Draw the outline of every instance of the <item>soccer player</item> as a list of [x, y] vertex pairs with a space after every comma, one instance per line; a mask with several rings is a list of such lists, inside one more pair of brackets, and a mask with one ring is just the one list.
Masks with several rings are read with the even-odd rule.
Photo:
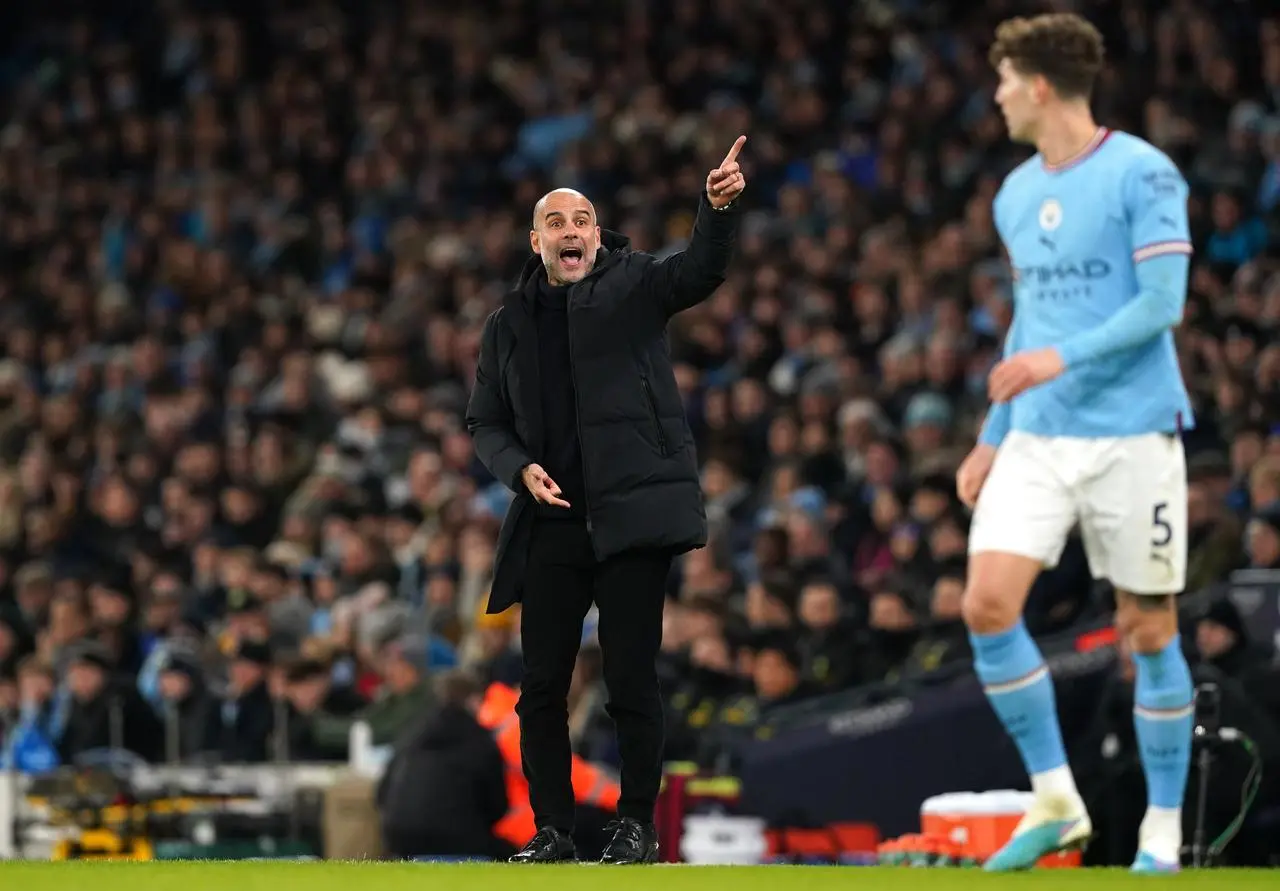
[[1189, 764], [1193, 714], [1193, 684], [1179, 644], [1174, 596], [1184, 588], [1187, 536], [1186, 462], [1179, 434], [1193, 423], [1171, 333], [1182, 317], [1190, 256], [1186, 182], [1168, 157], [1141, 139], [1096, 125], [1089, 108], [1090, 88], [1104, 61], [1101, 35], [1076, 15], [1057, 14], [1008, 20], [998, 28], [991, 58], [999, 73], [998, 102], [1013, 140], [1033, 144], [1039, 152], [1009, 175], [994, 201], [994, 219], [1015, 271], [1015, 309], [1003, 356], [988, 379], [992, 405], [978, 443], [957, 472], [958, 493], [974, 510], [964, 617], [970, 632], [976, 672], [1031, 775], [1034, 801], [1009, 843], [985, 865], [993, 871], [1029, 868], [1047, 853], [1084, 845], [1093, 829], [1064, 754], [1051, 677], [1020, 616], [1028, 593], [1042, 567], [1055, 565], [1074, 524], [1080, 524], [1093, 576], [1110, 580], [1116, 589], [1116, 621], [1136, 659], [1135, 725], [1149, 795], [1134, 872], [1169, 872], [1179, 868], [1181, 809]]

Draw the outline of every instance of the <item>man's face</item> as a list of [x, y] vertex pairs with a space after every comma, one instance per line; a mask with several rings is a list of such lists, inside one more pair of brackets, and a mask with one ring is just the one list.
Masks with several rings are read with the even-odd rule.
[[236, 658], [232, 661], [229, 667], [229, 679], [231, 688], [238, 696], [253, 690], [263, 680], [265, 675], [265, 667], [249, 660]]
[[791, 693], [796, 687], [798, 680], [796, 669], [780, 654], [775, 651], [765, 650], [757, 656], [754, 667], [754, 679], [757, 692], [761, 697], [771, 700], [781, 698]]
[[105, 673], [99, 666], [82, 662], [76, 662], [69, 667], [67, 678], [69, 687], [73, 696], [77, 701], [84, 702], [91, 700], [105, 687]]
[[581, 194], [571, 190], [557, 190], [546, 195], [536, 206], [534, 214], [534, 227], [530, 234], [530, 242], [533, 251], [541, 256], [551, 285], [564, 285], [582, 280], [593, 269], [600, 244], [600, 233], [593, 205]]
[[1039, 78], [1028, 77], [1017, 70], [1009, 59], [1002, 59], [998, 66], [999, 84], [994, 98], [1001, 110], [1011, 139], [1016, 142], [1028, 143], [1034, 141], [1038, 116], [1037, 87]]
[[921, 423], [908, 428], [905, 435], [909, 447], [913, 453], [918, 454], [935, 450], [941, 447], [945, 434], [941, 427], [933, 423]]
[[390, 688], [395, 691], [403, 691], [408, 689], [418, 682], [419, 674], [415, 666], [397, 653], [390, 653], [382, 658], [381, 669], [381, 674]]
[[838, 594], [834, 588], [825, 584], [814, 584], [806, 587], [802, 592], [799, 611], [802, 622], [811, 629], [827, 629], [836, 625], [840, 617], [840, 606]]
[[935, 585], [931, 605], [931, 610], [934, 618], [941, 621], [951, 621], [958, 620], [961, 616], [961, 605], [964, 589], [964, 582], [960, 578], [944, 577], [937, 580]]
[[48, 605], [53, 593], [53, 586], [45, 580], [35, 580], [19, 586], [17, 597], [18, 603], [23, 612], [29, 615], [41, 613]]
[[1233, 440], [1231, 450], [1231, 460], [1233, 473], [1240, 475], [1246, 474], [1248, 470], [1261, 459], [1264, 449], [1263, 437], [1254, 432], [1246, 432], [1239, 435]]
[[1216, 658], [1226, 653], [1236, 646], [1237, 641], [1236, 636], [1232, 630], [1211, 619], [1203, 619], [1196, 625], [1196, 645], [1202, 657], [1209, 659]]
[[328, 678], [322, 674], [296, 681], [288, 686], [288, 693], [290, 700], [298, 710], [304, 713], [309, 713], [318, 708], [325, 698], [328, 692], [329, 684]]
[[386, 525], [386, 537], [389, 544], [394, 548], [406, 547], [412, 539], [415, 529], [412, 523], [403, 518], [397, 517], [388, 521]]
[[129, 603], [120, 592], [101, 587], [95, 587], [91, 594], [91, 603], [94, 619], [101, 625], [113, 628], [123, 626], [129, 615]]
[[1280, 535], [1270, 525], [1254, 519], [1248, 526], [1246, 537], [1246, 542], [1252, 565], [1256, 567], [1271, 567], [1280, 557]]
[[180, 702], [186, 699], [192, 689], [192, 683], [190, 677], [183, 671], [163, 671], [159, 677], [159, 691], [164, 700], [170, 702]]
[[873, 629], [887, 631], [907, 631], [915, 626], [914, 618], [901, 597], [895, 593], [881, 592], [873, 596], [870, 609], [870, 624]]
[[53, 679], [42, 671], [27, 671], [20, 674], [18, 680], [18, 694], [21, 702], [33, 705], [42, 705], [49, 700], [55, 689]]

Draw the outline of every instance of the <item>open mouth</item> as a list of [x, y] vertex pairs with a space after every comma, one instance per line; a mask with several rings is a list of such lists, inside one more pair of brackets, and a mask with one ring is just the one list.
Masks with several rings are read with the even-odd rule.
[[559, 257], [563, 266], [567, 269], [575, 269], [580, 267], [584, 261], [584, 253], [581, 247], [572, 246], [563, 248], [560, 252]]

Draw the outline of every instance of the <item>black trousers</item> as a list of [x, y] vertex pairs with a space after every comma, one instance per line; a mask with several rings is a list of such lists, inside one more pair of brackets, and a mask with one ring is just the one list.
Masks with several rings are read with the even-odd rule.
[[535, 521], [524, 583], [521, 618], [523, 673], [517, 712], [520, 720], [523, 769], [529, 784], [531, 804], [537, 825], [573, 832], [575, 803], [571, 780], [571, 759], [567, 699], [586, 614], [593, 601], [599, 610], [598, 631], [608, 703], [605, 709], [615, 723], [622, 766], [618, 816], [651, 822], [660, 785], [663, 744], [663, 711], [656, 666], [661, 641], [664, 589], [672, 557], [666, 552], [634, 551], [597, 563], [583, 522], [539, 519]]

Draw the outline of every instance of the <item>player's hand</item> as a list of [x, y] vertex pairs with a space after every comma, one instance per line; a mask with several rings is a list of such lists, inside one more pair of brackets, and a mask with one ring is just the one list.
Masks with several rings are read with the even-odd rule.
[[989, 376], [989, 394], [992, 401], [998, 403], [1007, 402], [1027, 390], [1057, 378], [1066, 369], [1060, 353], [1053, 347], [1018, 353], [997, 364]]
[[957, 470], [956, 479], [957, 493], [962, 502], [971, 509], [974, 507], [992, 467], [997, 450], [993, 446], [979, 443], [968, 455]]
[[717, 209], [725, 207], [737, 198], [745, 190], [746, 180], [736, 159], [746, 140], [746, 135], [738, 137], [720, 165], [709, 172], [705, 186], [709, 201]]
[[537, 502], [564, 508], [570, 508], [569, 503], [559, 497], [562, 493], [560, 487], [553, 481], [542, 467], [536, 463], [528, 465], [522, 472], [522, 480], [529, 491]]

